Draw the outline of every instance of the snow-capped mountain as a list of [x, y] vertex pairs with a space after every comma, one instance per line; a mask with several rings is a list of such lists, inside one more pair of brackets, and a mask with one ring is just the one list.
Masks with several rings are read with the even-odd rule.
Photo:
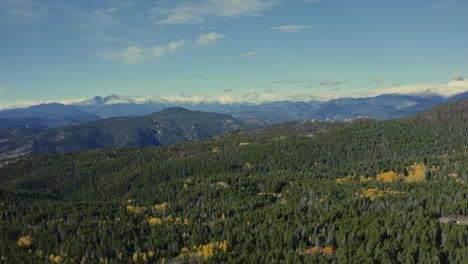
[[228, 113], [239, 119], [255, 119], [273, 123], [295, 120], [308, 120], [312, 119], [341, 121], [358, 116], [369, 116], [375, 119], [397, 118], [423, 111], [445, 102], [467, 97], [468, 93], [460, 93], [454, 94], [442, 89], [438, 89], [422, 91], [416, 89], [417, 92], [383, 94], [374, 97], [356, 98], [341, 98], [324, 101], [306, 99], [302, 101], [276, 100], [267, 100], [253, 96], [244, 100], [231, 96], [158, 96], [130, 97], [114, 95], [103, 97], [95, 97], [75, 104], [80, 109], [97, 115], [103, 118], [120, 116], [137, 115], [145, 115], [169, 107], [178, 106], [193, 110], [223, 113]]
[[153, 96], [132, 96], [134, 97], [127, 96], [112, 95], [104, 97], [98, 96], [82, 101], [73, 103], [72, 105], [83, 106], [109, 105], [116, 104], [164, 104], [171, 105], [170, 102], [159, 97]]
[[376, 95], [381, 94], [392, 94], [409, 95], [423, 97], [439, 96], [448, 98], [464, 93], [468, 93], [468, 80], [459, 80], [457, 81], [451, 81], [446, 84], [420, 84], [410, 85], [396, 86], [392, 87], [382, 90], [378, 91]]
[[[301, 100], [274, 100], [282, 97], [261, 97], [265, 95], [249, 94], [243, 95], [193, 96], [128, 96], [112, 95], [103, 97], [99, 96], [84, 100], [72, 102], [61, 108], [69, 107], [71, 112], [79, 110], [101, 118], [128, 116], [141, 116], [160, 111], [169, 107], [182, 107], [190, 110], [220, 113], [227, 113], [238, 119], [245, 120], [254, 119], [271, 123], [276, 123], [294, 120], [321, 120], [342, 121], [359, 116], [368, 116], [374, 119], [386, 119], [403, 117], [424, 111], [440, 104], [468, 97], [468, 91], [462, 89], [464, 82], [455, 82], [458, 86], [452, 84], [446, 85], [454, 88], [450, 91], [445, 88], [437, 87], [425, 90], [413, 88], [409, 89], [404, 93], [381, 94], [373, 97], [355, 98], [341, 98], [324, 101], [314, 100], [306, 96]], [[25, 111], [18, 109], [0, 111], [0, 117], [10, 118], [11, 113], [19, 113], [13, 117], [17, 119], [24, 119], [28, 118], [26, 123], [31, 123], [31, 118], [45, 118], [41, 112], [34, 113], [34, 106], [25, 117]], [[69, 124], [76, 123], [79, 119], [67, 117], [62, 124]], [[22, 124], [24, 120], [20, 122], [13, 120], [5, 120], [4, 124]], [[56, 105], [43, 105], [43, 107], [52, 109], [48, 112], [55, 113]], [[463, 93], [454, 93], [454, 91], [463, 91]]]

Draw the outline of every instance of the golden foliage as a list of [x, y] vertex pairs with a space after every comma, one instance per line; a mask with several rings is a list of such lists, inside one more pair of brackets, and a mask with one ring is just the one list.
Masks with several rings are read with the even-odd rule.
[[253, 144], [250, 142], [242, 142], [238, 144], [240, 145], [238, 146], [245, 146]]
[[180, 218], [179, 217], [175, 218], [173, 218], [170, 216], [168, 217], [162, 218], [152, 217], [148, 218], [147, 222], [151, 225], [173, 225], [180, 222]]
[[189, 188], [189, 184], [193, 182], [193, 179], [191, 178], [186, 178], [188, 179], [184, 179], [184, 183], [185, 182], [183, 186], [184, 189], [188, 189]]
[[154, 206], [155, 210], [166, 210], [168, 206], [168, 203], [167, 202], [163, 202], [165, 203], [157, 204]]
[[218, 242], [218, 246], [220, 250], [221, 250], [225, 253], [229, 252], [228, 251], [228, 242], [225, 240], [221, 242]]
[[315, 246], [311, 248], [306, 250], [304, 253], [304, 255], [307, 255], [322, 254], [325, 256], [329, 256], [334, 254], [334, 249], [331, 247], [325, 247], [323, 248], [319, 246]]
[[21, 237], [18, 241], [18, 243], [17, 241], [19, 247], [25, 248], [29, 248], [31, 247], [33, 243], [33, 239], [29, 236], [23, 236], [25, 237]]
[[349, 176], [351, 175], [347, 176], [343, 178], [339, 178], [335, 180], [335, 182], [340, 183], [348, 182], [352, 182], [355, 178], [355, 176]]
[[326, 255], [330, 255], [334, 254], [334, 249], [331, 247], [324, 247], [323, 250], [323, 254]]
[[415, 163], [409, 167], [406, 168], [408, 173], [408, 176], [407, 176], [403, 179], [407, 182], [420, 182], [425, 180], [426, 178], [426, 174], [427, 168], [425, 164], [423, 163]]
[[378, 190], [378, 188], [368, 188], [370, 189], [365, 189], [361, 192], [363, 193], [355, 193], [355, 195], [361, 198], [366, 199], [366, 198], [371, 200], [372, 201], [378, 198], [384, 197], [386, 194], [390, 194], [395, 195], [404, 194], [404, 192], [396, 191], [391, 190], [390, 188], [386, 190]]
[[60, 263], [64, 261], [65, 260], [62, 256], [58, 255], [56, 256], [53, 254], [52, 253], [49, 257], [49, 260], [52, 262], [56, 263]]
[[457, 183], [464, 184], [464, 181], [461, 179], [457, 178], [456, 181]]
[[[356, 175], [350, 176], [352, 175], [349, 175], [343, 178], [339, 178], [335, 180], [335, 182], [340, 183], [350, 182], [354, 182], [356, 180], [357, 176]], [[370, 182], [374, 180], [372, 177], [359, 176], [359, 182]]]
[[370, 189], [363, 190], [361, 194], [356, 193], [355, 195], [359, 196], [361, 198], [367, 198], [371, 200], [372, 201], [376, 199], [376, 198], [383, 197], [384, 195], [383, 193], [376, 188], [368, 188]]
[[220, 150], [220, 148], [218, 147], [214, 147], [212, 150], [212, 152], [219, 152]]
[[215, 255], [215, 254], [224, 253], [228, 253], [228, 243], [225, 239], [225, 241], [217, 242], [212, 242], [205, 245], [193, 246], [193, 248], [191, 251], [189, 248], [185, 247], [181, 249], [181, 253], [179, 254], [178, 258], [209, 258]]
[[[384, 172], [376, 175], [375, 181], [390, 182], [404, 181], [407, 182], [420, 182], [426, 180], [426, 173], [428, 170], [432, 172], [438, 170], [438, 167], [433, 166], [429, 169], [426, 164], [422, 163], [416, 163], [406, 168], [407, 176], [402, 173], [397, 173], [393, 171]], [[343, 178], [339, 178], [334, 181], [340, 183], [349, 182], [353, 182], [357, 177], [356, 173], [352, 176], [350, 175]], [[370, 182], [374, 180], [372, 177], [359, 176], [359, 182]]]
[[395, 173], [394, 171], [388, 171], [390, 172], [386, 172], [378, 174], [377, 173], [376, 180], [376, 181], [391, 182], [399, 181], [403, 179], [403, 175]]
[[149, 262], [149, 260], [155, 256], [155, 253], [152, 251], [147, 252], [149, 253], [145, 252], [134, 252], [131, 259], [134, 262]]
[[360, 182], [370, 182], [374, 180], [372, 177], [370, 177], [360, 176], [359, 179]]
[[311, 248], [306, 250], [304, 253], [306, 255], [312, 255], [317, 253], [322, 249], [318, 246], [315, 246]]
[[135, 262], [137, 262], [139, 258], [139, 253], [137, 252], [135, 252], [132, 257], [132, 260]]
[[127, 211], [137, 214], [139, 214], [145, 210], [145, 207], [141, 207], [130, 205], [128, 206], [127, 207]]

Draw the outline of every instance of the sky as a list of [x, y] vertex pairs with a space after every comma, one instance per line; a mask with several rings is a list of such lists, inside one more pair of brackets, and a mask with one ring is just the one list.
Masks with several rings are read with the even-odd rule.
[[303, 98], [327, 99], [348, 96], [359, 97], [388, 92], [410, 92], [428, 89], [440, 90], [450, 95], [468, 89], [468, 28], [468, 1], [464, 0], [202, 0], [195, 1], [175, 0], [0, 0], [0, 105], [13, 105], [19, 102], [71, 101], [101, 95], [174, 96], [178, 97], [211, 96], [238, 98], [254, 97], [260, 100], [299, 100]]

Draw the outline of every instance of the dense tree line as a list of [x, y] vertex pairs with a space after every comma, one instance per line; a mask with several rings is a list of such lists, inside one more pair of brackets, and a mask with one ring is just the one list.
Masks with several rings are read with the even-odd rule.
[[[385, 121], [363, 120], [352, 124], [326, 125], [331, 130], [302, 133], [233, 133], [229, 136], [156, 148], [99, 150], [69, 154], [36, 156], [12, 162], [0, 169], [0, 263], [268, 263], [462, 263], [468, 259], [468, 226], [461, 223], [440, 223], [439, 216], [468, 216], [468, 140], [466, 128], [395, 120]], [[398, 175], [385, 182], [385, 175]], [[421, 175], [413, 178], [415, 167]], [[412, 183], [404, 179], [418, 179]]]

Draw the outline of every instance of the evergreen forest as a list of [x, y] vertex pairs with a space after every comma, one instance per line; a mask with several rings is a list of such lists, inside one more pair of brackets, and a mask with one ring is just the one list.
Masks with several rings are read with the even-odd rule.
[[53, 155], [41, 155], [3, 162], [0, 167], [0, 263], [247, 263], [429, 263], [468, 264], [468, 100], [464, 99], [408, 118], [380, 121], [360, 118], [341, 123], [313, 122], [291, 122], [264, 129], [232, 132], [211, 139], [190, 141], [169, 146], [95, 150]]

